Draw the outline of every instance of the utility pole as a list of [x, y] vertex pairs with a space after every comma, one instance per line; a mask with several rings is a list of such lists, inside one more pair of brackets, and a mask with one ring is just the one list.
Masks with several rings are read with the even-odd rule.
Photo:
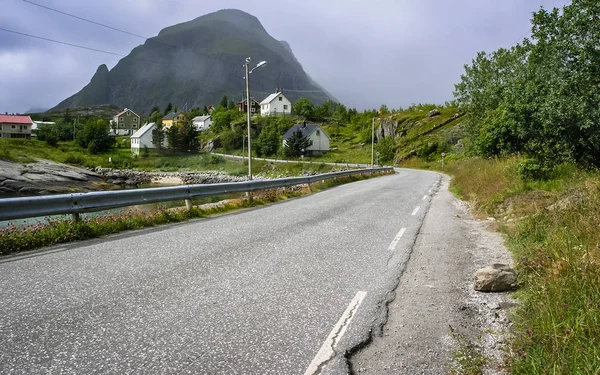
[[73, 141], [75, 141], [76, 137], [76, 125], [78, 125], [79, 116], [77, 116], [77, 117], [73, 124], [74, 128], [73, 129]]
[[371, 149], [372, 153], [371, 158], [371, 168], [375, 167], [374, 166], [374, 130], [375, 118], [373, 118], [372, 121], [372, 145]]
[[[247, 129], [248, 135], [247, 133], [248, 143], [248, 176], [249, 180], [252, 180], [252, 175], [251, 140], [251, 116], [249, 103], [248, 101], [246, 107], [247, 111]], [[251, 60], [249, 56], [246, 60], [245, 68], [246, 78], [246, 96], [248, 100], [250, 96], [249, 85], [249, 67]]]

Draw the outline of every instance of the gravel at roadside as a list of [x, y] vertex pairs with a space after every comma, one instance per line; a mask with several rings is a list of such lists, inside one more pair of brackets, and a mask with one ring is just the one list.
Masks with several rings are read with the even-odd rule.
[[[445, 374], [457, 368], [457, 350], [461, 349], [464, 355], [481, 354], [488, 358], [483, 374], [502, 374], [502, 348], [510, 322], [507, 315], [514, 302], [508, 293], [485, 294], [473, 290], [473, 275], [476, 270], [492, 263], [512, 264], [511, 258], [500, 235], [490, 229], [488, 222], [477, 221], [471, 216], [467, 205], [454, 197], [448, 190], [449, 178], [444, 175], [440, 189], [434, 197], [412, 252], [411, 257], [395, 291], [395, 298], [388, 306], [388, 319], [381, 332], [376, 332], [371, 343], [350, 358], [353, 372], [363, 374]], [[474, 350], [464, 350], [468, 342], [474, 345]]]

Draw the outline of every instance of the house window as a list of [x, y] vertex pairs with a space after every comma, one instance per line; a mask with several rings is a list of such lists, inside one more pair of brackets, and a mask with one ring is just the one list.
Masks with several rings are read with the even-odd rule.
[[119, 121], [123, 121], [125, 119], [121, 116], [119, 119]]
[[320, 136], [320, 130], [316, 130], [316, 135], [319, 136]]
[[279, 97], [279, 101], [283, 101], [283, 98], [281, 97]]
[[13, 129], [16, 129], [16, 125], [11, 125], [12, 130]]
[[251, 112], [254, 113], [255, 112], [255, 108], [251, 108]]
[[128, 111], [127, 114], [127, 116], [131, 116], [131, 112]]
[[288, 105], [284, 105], [283, 107], [285, 111], [286, 110], [288, 109]]
[[137, 117], [134, 117], [133, 120], [133, 122], [137, 122], [138, 118], [137, 120]]

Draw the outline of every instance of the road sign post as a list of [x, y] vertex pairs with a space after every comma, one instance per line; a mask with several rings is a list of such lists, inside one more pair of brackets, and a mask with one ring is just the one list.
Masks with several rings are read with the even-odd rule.
[[446, 154], [445, 152], [442, 152], [441, 157], [442, 155], [442, 171], [444, 168], [444, 161]]

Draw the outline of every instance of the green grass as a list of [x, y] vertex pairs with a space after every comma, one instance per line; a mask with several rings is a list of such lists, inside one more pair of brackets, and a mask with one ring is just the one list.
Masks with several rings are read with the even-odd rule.
[[[506, 368], [514, 374], [600, 374], [600, 173], [583, 171], [571, 165], [562, 165], [555, 168], [549, 180], [524, 181], [519, 178], [517, 167], [520, 160], [516, 157], [504, 159], [474, 159], [456, 160], [446, 165], [445, 172], [453, 176], [450, 188], [461, 197], [473, 202], [476, 214], [499, 218], [499, 228], [506, 237], [506, 245], [512, 253], [518, 271], [520, 288], [514, 295], [521, 301], [513, 314], [512, 341], [506, 349]], [[403, 165], [440, 170], [440, 163], [413, 160]], [[506, 214], [517, 221], [505, 221]]]

